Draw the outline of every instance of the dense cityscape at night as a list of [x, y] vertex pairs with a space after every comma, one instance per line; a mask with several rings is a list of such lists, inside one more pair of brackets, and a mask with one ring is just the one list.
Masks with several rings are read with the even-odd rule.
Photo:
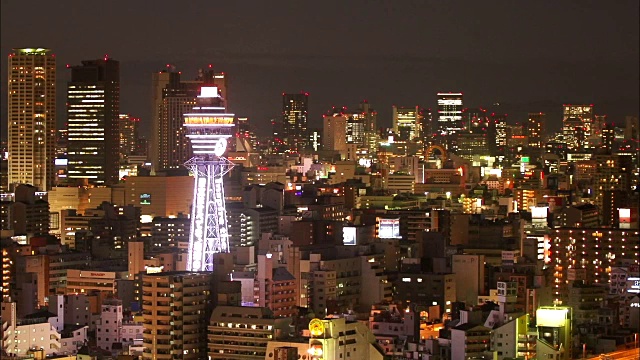
[[0, 118], [0, 236], [2, 259], [0, 358], [20, 360], [389, 360], [640, 359], [640, 260], [639, 3], [635, 1], [599, 2], [435, 2], [391, 1], [222, 3], [214, 2], [56, 2], [2, 0], [2, 98]]

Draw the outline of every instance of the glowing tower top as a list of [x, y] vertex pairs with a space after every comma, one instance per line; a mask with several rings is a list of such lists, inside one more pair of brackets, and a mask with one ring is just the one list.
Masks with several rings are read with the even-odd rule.
[[213, 156], [217, 157], [221, 157], [226, 150], [227, 144], [227, 139], [233, 135], [234, 119], [234, 114], [225, 113], [225, 101], [221, 96], [217, 87], [202, 87], [200, 95], [196, 98], [196, 105], [190, 113], [184, 114], [184, 124], [187, 136], [191, 141], [194, 157], [209, 159]]

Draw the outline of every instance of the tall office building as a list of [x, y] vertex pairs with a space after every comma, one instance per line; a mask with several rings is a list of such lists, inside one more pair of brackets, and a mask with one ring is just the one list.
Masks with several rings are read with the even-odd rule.
[[282, 137], [283, 141], [286, 146], [286, 151], [296, 153], [309, 148], [310, 144], [308, 133], [308, 101], [309, 93], [289, 94], [283, 93], [283, 104], [282, 113], [283, 117], [282, 124]]
[[9, 55], [8, 64], [8, 148], [9, 155], [8, 168], [8, 184], [12, 189], [17, 184], [30, 184], [42, 190], [47, 190], [52, 187], [55, 179], [54, 161], [55, 156], [56, 116], [56, 62], [55, 57], [48, 49], [38, 48], [17, 48]]
[[609, 153], [611, 153], [615, 139], [615, 125], [612, 123], [607, 123], [602, 127], [601, 134], [601, 147]]
[[137, 154], [138, 150], [137, 142], [139, 134], [138, 135], [138, 130], [140, 119], [127, 114], [119, 114], [119, 138], [120, 156], [120, 160], [126, 160], [129, 156]]
[[394, 105], [392, 108], [393, 120], [393, 131], [398, 135], [400, 140], [411, 141], [421, 137], [423, 117], [422, 112], [419, 106], [411, 107], [399, 107]]
[[111, 185], [118, 182], [119, 172], [119, 150], [120, 142], [119, 119], [119, 62], [106, 57], [102, 59], [82, 61], [82, 65], [71, 67], [71, 80], [68, 84], [67, 95], [68, 141], [68, 180], [72, 182], [80, 180], [95, 185]]
[[563, 126], [562, 130], [564, 142], [569, 149], [575, 149], [583, 147], [585, 144], [585, 140], [591, 137], [593, 129], [594, 116], [593, 109], [593, 105], [569, 105], [565, 104], [563, 107]]
[[[179, 168], [192, 157], [192, 153], [190, 143], [186, 137], [183, 125], [183, 114], [189, 111], [194, 107], [197, 97], [200, 93], [200, 88], [204, 85], [216, 86], [221, 97], [226, 100], [227, 90], [227, 79], [225, 73], [215, 73], [211, 67], [200, 69], [195, 80], [186, 81], [181, 78], [181, 73], [176, 71], [172, 66], [168, 65], [166, 70], [158, 72], [152, 74], [152, 132], [150, 152], [150, 160], [155, 171], [170, 168]], [[227, 101], [224, 106], [229, 106]]]
[[531, 148], [543, 149], [544, 132], [546, 120], [546, 114], [541, 112], [536, 113], [529, 113], [526, 128], [526, 134], [528, 137], [528, 143]]
[[487, 115], [487, 110], [480, 108], [466, 108], [462, 110], [463, 126], [463, 132], [473, 134], [487, 134], [489, 129], [489, 121]]
[[322, 136], [323, 148], [324, 150], [335, 151], [345, 156], [347, 149], [347, 135], [346, 137], [347, 121], [348, 115], [344, 113], [343, 109], [338, 108], [334, 108], [325, 115], [323, 117], [323, 132]]
[[448, 149], [454, 152], [457, 148], [456, 141], [456, 135], [463, 130], [462, 112], [463, 108], [463, 93], [438, 93], [438, 136], [442, 137], [440, 140]]

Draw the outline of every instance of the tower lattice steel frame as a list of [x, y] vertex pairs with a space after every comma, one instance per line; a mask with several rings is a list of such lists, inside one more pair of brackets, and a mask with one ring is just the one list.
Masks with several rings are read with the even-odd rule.
[[203, 86], [201, 92], [191, 113], [184, 114], [186, 135], [191, 141], [194, 157], [185, 163], [194, 177], [194, 188], [187, 265], [187, 271], [213, 271], [214, 254], [230, 252], [224, 192], [223, 176], [233, 168], [234, 164], [222, 156], [226, 150], [227, 140], [233, 135], [234, 115], [225, 112], [224, 100], [220, 96], [216, 87]]

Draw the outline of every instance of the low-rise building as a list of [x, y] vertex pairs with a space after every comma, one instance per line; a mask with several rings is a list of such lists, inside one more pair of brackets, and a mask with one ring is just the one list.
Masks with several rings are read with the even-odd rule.
[[259, 360], [266, 359], [267, 349], [267, 344], [271, 341], [289, 336], [289, 327], [292, 318], [276, 318], [271, 310], [263, 307], [217, 306], [211, 316], [208, 328], [208, 353], [209, 359], [244, 359]]

